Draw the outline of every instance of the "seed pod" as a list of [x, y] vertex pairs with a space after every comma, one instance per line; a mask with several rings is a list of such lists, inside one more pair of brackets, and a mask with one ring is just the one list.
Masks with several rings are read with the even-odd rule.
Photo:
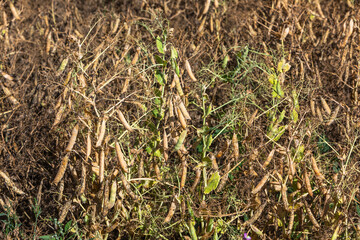
[[187, 172], [187, 163], [185, 159], [183, 160], [182, 161], [182, 165], [181, 163], [182, 171], [180, 186], [180, 189], [184, 188], [186, 182]]
[[9, 6], [12, 13], [15, 19], [20, 20], [20, 18], [17, 10], [14, 5], [10, 0], [9, 2]]
[[316, 107], [316, 111], [319, 119], [321, 123], [322, 121], [323, 123], [323, 119], [321, 111], [319, 107]]
[[215, 8], [218, 8], [219, 7], [219, 3], [218, 0], [214, 0], [214, 4]]
[[111, 32], [111, 34], [117, 33], [116, 32], [119, 26], [120, 22], [120, 18], [117, 18]]
[[235, 161], [237, 161], [239, 158], [239, 150], [238, 139], [236, 134], [235, 132], [233, 133], [232, 142], [233, 148]]
[[136, 50], [136, 52], [134, 58], [132, 60], [131, 65], [135, 65], [138, 60], [140, 52], [141, 52], [141, 48], [139, 46]]
[[100, 183], [102, 183], [104, 179], [105, 163], [105, 153], [104, 149], [101, 149], [100, 156], [99, 171], [99, 179]]
[[113, 207], [115, 204], [117, 189], [117, 184], [116, 180], [113, 180], [111, 187], [110, 194], [110, 198], [108, 204], [108, 209], [114, 208]]
[[285, 183], [282, 183], [281, 192], [283, 203], [285, 210], [288, 211], [289, 209], [289, 205], [287, 197], [287, 187]]
[[88, 132], [87, 137], [87, 141], [86, 156], [86, 162], [90, 156], [91, 152], [91, 134], [92, 133]]
[[131, 126], [129, 125], [125, 118], [123, 114], [120, 110], [117, 110], [118, 116], [120, 120], [126, 129], [130, 132], [134, 131], [133, 130]]
[[188, 74], [191, 79], [191, 80], [196, 81], [197, 81], [197, 80], [193, 73], [190, 65], [187, 59], [185, 62], [185, 68]]
[[68, 212], [71, 206], [72, 202], [72, 200], [68, 200], [70, 201], [67, 201], [65, 205], [63, 207], [59, 216], [59, 218], [58, 223], [62, 223], [65, 219]]
[[206, 16], [204, 16], [202, 21], [198, 28], [197, 32], [201, 35], [204, 29], [204, 27], [206, 20]]
[[313, 116], [315, 117], [316, 115], [315, 105], [315, 101], [312, 99], [311, 98], [310, 103], [311, 111]]
[[205, 3], [203, 13], [204, 16], [208, 11], [210, 6], [211, 0], [206, 0]]
[[86, 168], [83, 162], [82, 164], [82, 169], [81, 180], [80, 184], [79, 193], [78, 195], [82, 195], [85, 191], [86, 183]]
[[108, 206], [109, 202], [108, 204], [109, 196], [109, 188], [108, 179], [106, 179], [103, 185], [103, 194], [102, 199], [103, 197], [102, 206], [102, 215], [105, 216], [107, 215], [108, 211]]
[[2, 84], [1, 85], [1, 86], [5, 94], [8, 98], [12, 104], [17, 105], [19, 104], [19, 101], [15, 98], [10, 90]]
[[294, 208], [291, 208], [290, 216], [289, 218], [288, 231], [288, 235], [291, 235], [294, 222], [295, 212]]
[[47, 38], [46, 47], [45, 51], [48, 56], [51, 47], [52, 35], [51, 31], [49, 31]]
[[253, 216], [248, 220], [245, 222], [244, 223], [245, 226], [252, 225], [261, 215], [263, 211], [267, 204], [267, 201], [261, 205], [255, 212]]
[[118, 142], [116, 142], [115, 145], [116, 153], [118, 158], [119, 164], [123, 172], [128, 173], [127, 163], [126, 162], [124, 158], [124, 156], [121, 150], [120, 146]]
[[58, 184], [63, 177], [65, 173], [65, 171], [67, 167], [69, 159], [69, 153], [67, 153], [63, 158], [58, 171], [56, 176], [54, 180], [53, 179], [53, 184], [56, 185]]
[[59, 189], [58, 193], [59, 191], [58, 200], [57, 198], [58, 202], [60, 202], [63, 196], [64, 186], [64, 180], [61, 180], [59, 185]]
[[180, 82], [180, 80], [177, 74], [175, 72], [174, 74], [174, 80], [177, 91], [180, 97], [184, 96], [184, 95]]
[[269, 154], [266, 160], [262, 166], [264, 168], [266, 168], [270, 163], [273, 157], [275, 152], [275, 148], [273, 148]]
[[317, 178], [321, 180], [325, 178], [324, 177], [321, 173], [317, 165], [316, 160], [313, 156], [311, 156], [311, 160], [313, 169], [315, 174]]
[[194, 182], [190, 190], [190, 192], [194, 192], [196, 187], [197, 187], [198, 184], [200, 180], [201, 176], [201, 169], [197, 168], [199, 169], [196, 169], [196, 174]]
[[322, 97], [321, 96], [321, 101], [322, 105], [326, 112], [330, 117], [331, 114], [331, 110], [325, 99]]
[[0, 175], [4, 180], [6, 185], [10, 188], [16, 193], [20, 195], [25, 195], [25, 192], [24, 192], [20, 189], [17, 187], [16, 186], [12, 180], [8, 177], [6, 173], [0, 170]]
[[258, 110], [257, 108], [251, 116], [247, 124], [249, 126], [251, 126], [258, 112]]
[[175, 212], [176, 208], [176, 199], [175, 196], [171, 204], [167, 215], [165, 219], [164, 218], [164, 223], [167, 223], [171, 221], [171, 219], [173, 216]]
[[340, 109], [340, 106], [337, 106], [335, 110], [331, 116], [328, 123], [325, 125], [331, 125], [334, 121], [336, 118]]
[[180, 123], [183, 128], [184, 129], [188, 128], [187, 127], [186, 121], [181, 111], [177, 106], [176, 108], [177, 112], [179, 121], [180, 121]]
[[98, 140], [95, 146], [96, 148], [100, 147], [104, 138], [106, 130], [106, 122], [108, 118], [106, 115], [105, 115], [102, 121], [102, 122], [99, 135], [98, 138]]
[[270, 175], [269, 173], [265, 175], [257, 185], [252, 191], [251, 193], [254, 194], [258, 193], [263, 187], [267, 181]]
[[160, 182], [162, 179], [161, 172], [159, 166], [155, 161], [154, 163], [154, 170], [157, 178]]
[[304, 166], [303, 171], [303, 177], [305, 182], [305, 186], [307, 191], [312, 198], [313, 196], [313, 194], [310, 181], [306, 168], [306, 166]]
[[131, 188], [124, 174], [122, 173], [120, 173], [120, 176], [124, 187], [127, 194], [134, 200], [138, 200], [139, 198], [131, 189]]
[[65, 148], [65, 152], [71, 152], [76, 141], [77, 136], [79, 128], [79, 124], [76, 124], [72, 131], [72, 134], [66, 149]]
[[304, 200], [304, 205], [310, 219], [310, 220], [316, 228], [320, 228], [320, 226], [314, 216], [307, 202], [307, 201]]
[[216, 192], [220, 192], [223, 188], [225, 186], [226, 182], [228, 179], [228, 174], [230, 170], [231, 166], [230, 163], [228, 163], [225, 168], [224, 171], [224, 175], [221, 179], [221, 180], [216, 190]]
[[191, 118], [184, 104], [179, 96], [176, 96], [176, 100], [178, 104], [178, 106], [180, 109], [182, 113], [185, 118], [185, 119], [190, 120], [191, 120]]

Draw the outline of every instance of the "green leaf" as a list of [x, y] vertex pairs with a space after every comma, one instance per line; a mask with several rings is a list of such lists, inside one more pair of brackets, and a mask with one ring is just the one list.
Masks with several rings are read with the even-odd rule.
[[157, 149], [154, 153], [155, 158], [156, 157], [160, 157], [159, 158], [161, 157], [161, 153], [160, 149]]
[[160, 85], [164, 85], [165, 80], [163, 75], [160, 71], [156, 71], [155, 73], [155, 77], [157, 81]]
[[211, 145], [213, 140], [212, 135], [208, 135], [207, 139], [206, 137], [206, 142], [205, 151], [206, 151], [210, 148], [210, 144]]
[[298, 120], [298, 114], [296, 110], [294, 108], [291, 115], [291, 117], [294, 123], [296, 123]]
[[274, 138], [273, 139], [275, 142], [279, 140], [281, 136], [285, 133], [287, 126], [286, 124], [286, 126], [282, 126], [278, 128], [277, 133], [276, 133]]
[[229, 60], [229, 56], [227, 54], [224, 59], [222, 64], [222, 68], [225, 69], [227, 66]]
[[69, 230], [72, 224], [72, 220], [71, 220], [67, 222], [64, 228], [64, 232], [67, 233]]
[[156, 37], [156, 42], [157, 48], [160, 53], [164, 54], [164, 50], [162, 41], [160, 37], [158, 37], [160, 36]]
[[51, 240], [55, 239], [54, 236], [50, 235], [43, 235], [45, 236], [40, 236], [39, 239], [47, 240]]
[[167, 63], [167, 61], [163, 60], [160, 56], [156, 55], [154, 55], [156, 63], [162, 65], [164, 67], [166, 67]]
[[277, 123], [281, 123], [285, 116], [286, 112], [284, 109], [281, 113], [278, 121], [280, 121]]
[[213, 173], [209, 180], [207, 185], [204, 190], [204, 194], [208, 194], [212, 191], [216, 189], [218, 185], [220, 180], [220, 176], [218, 171], [214, 172], [216, 173]]
[[171, 49], [171, 58], [175, 59], [178, 58], [178, 54], [176, 49], [172, 46]]
[[187, 130], [184, 130], [180, 135], [180, 136], [175, 146], [175, 149], [176, 151], [180, 149], [181, 147], [182, 146], [187, 134]]

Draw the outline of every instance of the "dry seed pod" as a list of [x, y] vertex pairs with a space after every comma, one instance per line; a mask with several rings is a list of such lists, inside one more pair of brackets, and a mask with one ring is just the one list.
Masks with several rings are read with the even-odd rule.
[[140, 51], [141, 53], [141, 49], [139, 46], [136, 50], [136, 52], [134, 58], [132, 60], [131, 65], [135, 65], [137, 62], [139, 57]]
[[205, 2], [204, 9], [202, 14], [205, 15], [208, 11], [210, 6], [211, 0], [206, 0]]
[[251, 126], [258, 112], [258, 110], [257, 108], [251, 116], [247, 124], [249, 126]]
[[267, 202], [266, 202], [259, 207], [251, 218], [245, 222], [244, 223], [245, 226], [252, 225], [261, 215], [263, 211], [267, 204]]
[[236, 134], [235, 132], [233, 133], [232, 142], [233, 148], [235, 161], [237, 161], [239, 157], [239, 150], [238, 139]]
[[198, 184], [200, 180], [201, 176], [201, 169], [197, 168], [199, 169], [196, 169], [196, 174], [194, 182], [190, 190], [190, 192], [194, 192], [196, 187], [197, 187]]
[[102, 215], [105, 216], [106, 216], [108, 212], [108, 208], [109, 192], [109, 188], [108, 179], [106, 179], [103, 186], [103, 194], [102, 199], [103, 197], [102, 208]]
[[331, 110], [325, 99], [322, 97], [321, 98], [321, 102], [324, 109], [328, 115], [329, 117], [331, 114]]
[[306, 166], [304, 166], [303, 173], [303, 177], [305, 182], [305, 186], [307, 191], [312, 198], [313, 196], [313, 194], [310, 181], [306, 168]]
[[78, 195], [82, 195], [85, 191], [86, 183], [86, 168], [84, 163], [82, 163], [82, 167], [81, 180], [80, 184], [79, 193]]
[[337, 116], [340, 109], [340, 106], [337, 106], [330, 118], [328, 123], [325, 125], [331, 125], [335, 120]]
[[257, 185], [252, 191], [251, 193], [254, 194], [258, 193], [263, 187], [267, 181], [270, 175], [269, 173], [265, 175], [260, 181]]
[[179, 96], [176, 96], [176, 100], [178, 104], [178, 106], [180, 109], [182, 113], [185, 118], [185, 119], [190, 120], [191, 120], [191, 118], [184, 104]]
[[206, 16], [205, 16], [202, 21], [198, 28], [197, 32], [201, 35], [204, 29], [204, 27], [206, 20]]
[[58, 171], [56, 176], [53, 181], [53, 184], [56, 185], [58, 184], [63, 177], [65, 173], [68, 163], [69, 159], [69, 154], [71, 153], [67, 153], [63, 158]]
[[184, 188], [186, 182], [187, 170], [187, 164], [186, 160], [182, 160], [182, 164], [181, 165], [182, 169], [181, 172], [182, 172], [180, 185], [180, 189]]
[[87, 137], [87, 141], [86, 156], [86, 162], [90, 156], [91, 152], [91, 134], [92, 133], [88, 132]]
[[65, 150], [65, 152], [71, 152], [76, 141], [77, 136], [79, 128], [79, 124], [76, 124], [72, 131], [72, 134], [68, 144]]
[[102, 183], [104, 179], [105, 163], [105, 153], [104, 149], [101, 149], [100, 156], [99, 171], [99, 179], [100, 183]]
[[99, 135], [98, 138], [98, 140], [95, 146], [96, 148], [100, 147], [104, 138], [106, 130], [106, 122], [108, 118], [106, 115], [105, 115], [102, 121], [102, 122]]
[[9, 6], [12, 13], [15, 19], [20, 20], [20, 18], [17, 10], [14, 5], [10, 0], [9, 2]]
[[191, 80], [196, 81], [197, 81], [197, 80], [193, 73], [190, 65], [187, 59], [185, 62], [185, 68], [188, 74], [191, 79]]
[[111, 187], [110, 194], [110, 198], [108, 204], [108, 209], [114, 208], [113, 207], [115, 204], [117, 189], [117, 184], [116, 180], [113, 180]]
[[132, 128], [128, 123], [123, 114], [120, 110], [117, 110], [118, 116], [120, 120], [126, 129], [130, 132], [134, 131], [133, 130]]
[[182, 97], [184, 95], [180, 82], [180, 80], [177, 74], [175, 72], [174, 74], [174, 80], [177, 91], [180, 97]]
[[50, 30], [47, 37], [46, 47], [45, 51], [48, 56], [51, 46], [52, 38], [52, 34]]
[[283, 202], [284, 207], [287, 212], [289, 209], [289, 205], [287, 197], [287, 189], [286, 184], [283, 183], [281, 186], [281, 194]]
[[269, 154], [266, 160], [262, 166], [264, 168], [266, 168], [270, 163], [274, 155], [276, 149], [274, 147]]
[[213, 20], [214, 22], [213, 17], [213, 15], [211, 15], [210, 18], [210, 32], [213, 33], [214, 29], [214, 25]]
[[25, 194], [22, 190], [17, 187], [16, 186], [12, 180], [8, 177], [6, 173], [0, 170], [0, 175], [4, 180], [6, 185], [10, 188], [16, 193], [20, 195], [25, 195]]
[[295, 212], [294, 208], [291, 208], [290, 216], [289, 218], [288, 231], [288, 235], [291, 235], [293, 227], [294, 222]]
[[59, 189], [58, 193], [59, 191], [58, 200], [57, 198], [58, 202], [60, 202], [63, 196], [64, 186], [64, 180], [61, 180], [59, 185]]
[[119, 26], [120, 22], [120, 18], [117, 18], [111, 32], [111, 34], [117, 33], [116, 32]]
[[184, 130], [185, 128], [186, 130], [187, 126], [186, 121], [181, 111], [177, 106], [176, 108], [177, 112], [180, 123]]
[[164, 218], [164, 223], [167, 223], [171, 221], [171, 219], [173, 216], [175, 212], [176, 208], [176, 198], [175, 196], [171, 204], [167, 215], [165, 219]]
[[132, 199], [137, 200], [140, 198], [136, 195], [135, 194], [131, 189], [131, 188], [124, 174], [120, 173], [120, 176], [124, 187], [126, 192]]
[[214, 4], [215, 8], [218, 8], [219, 7], [219, 3], [218, 0], [214, 0]]
[[216, 190], [216, 192], [220, 192], [223, 188], [225, 186], [226, 182], [228, 179], [228, 174], [231, 168], [231, 167], [230, 163], [228, 163], [225, 168], [224, 171], [224, 176], [222, 177], [220, 182]]
[[154, 162], [154, 170], [157, 178], [160, 182], [162, 179], [161, 172], [158, 164]]
[[19, 101], [15, 98], [10, 90], [2, 84], [1, 85], [1, 86], [5, 94], [8, 98], [12, 104], [17, 105], [19, 104]]
[[127, 163], [126, 162], [124, 158], [124, 156], [121, 150], [120, 146], [118, 142], [116, 142], [115, 145], [116, 153], [118, 158], [119, 164], [123, 172], [128, 173]]
[[315, 118], [316, 115], [315, 104], [315, 102], [312, 98], [310, 101], [310, 106], [312, 114]]
[[72, 202], [72, 200], [68, 200], [70, 201], [67, 201], [65, 205], [63, 207], [59, 216], [59, 218], [58, 223], [62, 223], [65, 219], [68, 212], [71, 206]]
[[310, 219], [310, 220], [316, 228], [320, 228], [320, 226], [314, 216], [307, 202], [307, 201], [304, 200], [304, 205]]
[[323, 122], [323, 119], [321, 111], [319, 107], [316, 107], [316, 111], [319, 118], [320, 122]]
[[218, 165], [216, 161], [216, 157], [211, 153], [210, 154], [210, 158], [212, 162], [212, 168], [215, 170], [213, 171], [218, 171]]
[[311, 156], [311, 160], [313, 169], [315, 174], [317, 178], [322, 180], [323, 178], [324, 180], [324, 177], [321, 173], [317, 165], [316, 160], [313, 156]]

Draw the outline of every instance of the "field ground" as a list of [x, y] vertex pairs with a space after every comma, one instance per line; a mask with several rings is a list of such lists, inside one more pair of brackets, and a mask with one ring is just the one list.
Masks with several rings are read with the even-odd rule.
[[359, 152], [360, 106], [360, 37], [359, 33], [360, 5], [355, 0], [258, 0], [192, 0], [164, 1], [156, 0], [112, 1], [104, 0], [54, 1], [0, 0], [0, 229], [0, 239], [243, 239], [245, 234], [253, 239], [360, 239]]

